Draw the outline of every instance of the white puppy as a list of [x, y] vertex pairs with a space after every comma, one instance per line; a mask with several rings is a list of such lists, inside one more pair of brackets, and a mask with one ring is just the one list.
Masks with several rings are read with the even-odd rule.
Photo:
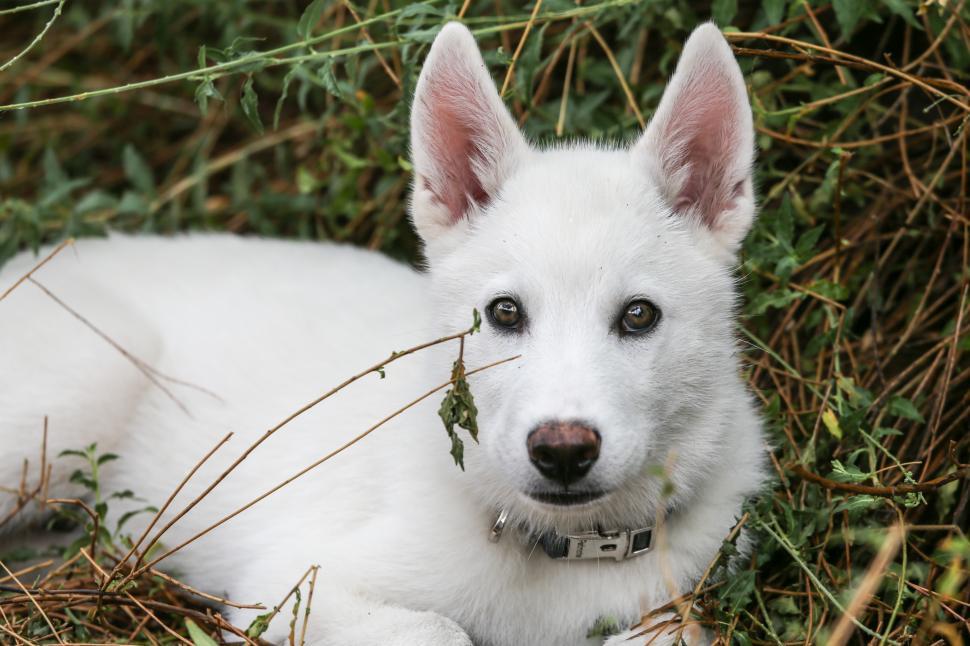
[[[478, 407], [479, 445], [465, 439], [464, 471], [455, 466], [437, 410], [441, 393], [408, 410], [354, 446], [164, 561], [193, 585], [246, 602], [277, 603], [310, 565], [320, 565], [308, 635], [313, 644], [556, 645], [598, 643], [586, 635], [599, 620], [629, 630], [616, 643], [647, 643], [654, 635], [627, 642], [642, 615], [692, 588], [764, 476], [761, 424], [740, 375], [734, 331], [736, 300], [732, 264], [753, 219], [753, 125], [742, 75], [725, 40], [713, 25], [700, 26], [687, 41], [676, 72], [646, 132], [629, 148], [579, 144], [539, 150], [525, 140], [498, 95], [470, 32], [453, 22], [437, 36], [418, 82], [412, 116], [413, 222], [426, 247], [429, 271], [424, 275], [375, 254], [332, 245], [194, 235], [172, 239], [119, 237], [80, 242], [34, 274], [37, 281], [147, 365], [214, 393], [163, 380], [169, 395], [34, 284], [23, 284], [0, 304], [0, 484], [16, 483], [24, 457], [36, 456], [43, 416], [50, 418], [50, 454], [95, 442], [122, 457], [103, 468], [103, 491], [129, 489], [159, 505], [185, 474], [229, 430], [236, 436], [194, 477], [172, 508], [180, 509], [269, 427], [344, 378], [390, 352], [469, 327], [475, 307], [482, 313], [481, 331], [464, 340], [467, 369], [519, 356], [468, 378]], [[458, 341], [398, 360], [294, 420], [264, 443], [162, 538], [171, 548], [331, 451], [387, 414], [449, 378]], [[11, 262], [0, 278], [4, 289], [37, 261], [26, 254]], [[52, 494], [65, 492], [72, 465], [59, 460]], [[263, 637], [281, 641], [290, 628], [279, 618]], [[244, 626], [253, 614], [230, 610], [230, 618]], [[13, 502], [0, 498], [0, 519]]]

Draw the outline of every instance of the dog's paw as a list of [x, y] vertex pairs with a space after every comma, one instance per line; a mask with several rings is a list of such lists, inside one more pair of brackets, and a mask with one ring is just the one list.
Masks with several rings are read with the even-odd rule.
[[389, 646], [472, 646], [472, 641], [465, 631], [455, 622], [443, 616], [433, 612], [410, 612], [406, 622], [394, 626], [393, 632], [387, 632], [388, 638], [381, 643]]
[[673, 646], [683, 644], [690, 646], [708, 646], [712, 640], [705, 630], [696, 625], [680, 628], [679, 617], [669, 613], [665, 613], [648, 618], [638, 625], [628, 630], [610, 637], [604, 641], [603, 646]]

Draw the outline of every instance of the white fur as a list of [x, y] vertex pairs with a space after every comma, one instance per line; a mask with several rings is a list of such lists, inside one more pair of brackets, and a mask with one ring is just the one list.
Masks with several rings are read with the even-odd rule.
[[[739, 374], [733, 328], [736, 297], [729, 257], [752, 221], [754, 204], [747, 193], [707, 228], [674, 208], [657, 141], [628, 150], [579, 145], [538, 152], [521, 138], [495, 92], [469, 32], [449, 24], [435, 42], [416, 95], [413, 153], [418, 180], [411, 213], [427, 245], [430, 271], [424, 275], [375, 254], [339, 246], [197, 234], [171, 239], [124, 237], [82, 241], [35, 274], [37, 279], [134, 354], [164, 373], [203, 386], [219, 397], [170, 383], [189, 416], [102, 340], [27, 282], [0, 305], [0, 484], [15, 483], [23, 458], [37, 456], [43, 415], [50, 415], [50, 454], [96, 442], [123, 457], [105, 467], [106, 491], [129, 488], [158, 505], [190, 468], [228, 430], [236, 437], [195, 477], [174, 506], [179, 509], [261, 433], [298, 407], [385, 354], [463, 328], [499, 294], [515, 294], [529, 315], [522, 335], [499, 334], [487, 321], [465, 346], [469, 369], [517, 354], [522, 358], [470, 378], [480, 413], [481, 445], [466, 440], [466, 472], [454, 467], [436, 410], [440, 395], [417, 406], [347, 451], [180, 552], [166, 564], [194, 585], [245, 602], [276, 603], [311, 564], [321, 565], [308, 631], [315, 644], [587, 645], [586, 633], [599, 617], [614, 617], [626, 626], [694, 585], [764, 474], [760, 422]], [[449, 378], [454, 344], [403, 359], [295, 420], [267, 442], [164, 538], [170, 547], [309, 464], [391, 411]], [[612, 492], [604, 500], [579, 508], [559, 508], [535, 502], [523, 492], [546, 484], [527, 458], [526, 437], [539, 421], [580, 418], [600, 429], [603, 452], [585, 481]], [[556, 562], [528, 541], [531, 530], [642, 526], [672, 508], [653, 552], [629, 561]], [[472, 91], [464, 124], [449, 131], [473, 138], [445, 143], [472, 151], [475, 188], [462, 212], [447, 211], [437, 195], [450, 177], [435, 155], [435, 114], [427, 93], [437, 83], [460, 99]], [[717, 29], [706, 25], [692, 35], [673, 83], [702, 65], [738, 71]], [[620, 338], [614, 323], [634, 297], [647, 297], [663, 310], [659, 326], [644, 337]], [[749, 185], [750, 147], [715, 161]], [[487, 542], [488, 526], [500, 506], [511, 510], [510, 528], [498, 545]], [[0, 291], [33, 265], [36, 258], [23, 254], [0, 274]], [[725, 112], [722, 131], [750, 132], [750, 112]], [[65, 494], [71, 465], [59, 459], [54, 493]], [[281, 642], [289, 627], [284, 617], [275, 621], [267, 637]], [[230, 610], [230, 619], [245, 625], [255, 613]], [[0, 497], [0, 518], [12, 502]]]

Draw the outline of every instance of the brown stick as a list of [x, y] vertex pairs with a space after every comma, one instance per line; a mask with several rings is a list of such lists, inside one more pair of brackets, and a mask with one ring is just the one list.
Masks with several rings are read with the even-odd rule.
[[809, 481], [829, 490], [884, 497], [890, 497], [912, 493], [919, 493], [932, 492], [949, 483], [964, 478], [970, 478], [970, 467], [962, 467], [951, 473], [937, 478], [920, 483], [895, 485], [882, 487], [852, 483], [843, 483], [831, 480], [814, 473], [799, 465], [791, 465], [790, 470], [803, 479]]
[[[272, 428], [268, 430], [252, 444], [202, 492], [164, 526], [151, 540], [136, 560], [135, 567], [137, 569], [145, 555], [173, 525], [192, 509], [227, 477], [241, 463], [266, 440], [293, 420], [356, 381], [374, 372], [381, 372], [385, 366], [415, 352], [456, 339], [462, 339], [475, 331], [473, 327], [464, 331], [443, 337], [433, 341], [417, 345], [400, 352], [393, 352], [386, 359], [363, 370], [292, 413]], [[129, 580], [135, 575], [133, 570], [125, 580]]]
[[56, 247], [42, 260], [38, 263], [30, 270], [0, 295], [0, 301], [4, 300], [8, 295], [29, 278], [38, 270], [42, 267], [61, 251], [65, 247], [74, 243], [74, 238], [68, 238], [62, 242]]
[[47, 624], [59, 644], [64, 644], [64, 642], [55, 628], [49, 617], [42, 607], [18, 578], [14, 576], [11, 570], [0, 559], [0, 566], [6, 573], [16, 584], [37, 609]]
[[187, 483], [209, 458], [231, 438], [234, 433], [230, 432], [225, 436], [205, 455], [198, 461], [177, 486], [143, 531], [140, 537], [131, 547], [129, 551], [117, 564], [104, 584], [105, 588], [111, 580], [113, 580], [119, 570], [140, 547], [154, 527]]
[[535, 21], [542, 4], [542, 0], [537, 0], [529, 19], [524, 29], [514, 53], [499, 93], [503, 98], [507, 90], [513, 77], [516, 64]]
[[[954, 97], [938, 89], [925, 79], [906, 73], [899, 69], [871, 61], [864, 58], [826, 47], [785, 37], [760, 32], [731, 32], [723, 34], [729, 41], [754, 39], [780, 43], [797, 48], [804, 48], [821, 52], [835, 57], [838, 64], [850, 67], [852, 63], [861, 64], [872, 70], [877, 70], [913, 84], [942, 100], [956, 106], [965, 112], [970, 112], [970, 106]], [[964, 90], [964, 94], [970, 94], [970, 90]]]
[[[456, 380], [452, 379], [437, 386], [401, 407], [347, 442], [247, 503], [154, 559], [139, 569], [133, 571], [126, 577], [125, 581], [131, 580], [196, 540], [204, 536], [210, 532], [299, 478], [352, 446], [394, 418], [441, 390], [453, 384]], [[480, 367], [467, 372], [466, 377], [508, 362], [518, 359], [521, 355], [515, 355]]]
[[156, 376], [157, 371], [149, 368], [147, 363], [129, 352], [76, 310], [67, 304], [40, 282], [28, 275], [24, 279], [30, 281], [56, 303], [89, 329], [110, 345], [143, 374], [151, 383], [157, 387], [187, 415], [191, 416], [186, 406], [166, 387], [160, 381]]

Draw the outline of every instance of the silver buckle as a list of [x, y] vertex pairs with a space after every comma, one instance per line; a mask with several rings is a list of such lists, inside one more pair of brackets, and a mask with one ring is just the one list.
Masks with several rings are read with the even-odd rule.
[[499, 513], [490, 530], [488, 540], [492, 543], [497, 543], [501, 539], [509, 514], [509, 509], [502, 509]]
[[543, 535], [540, 540], [543, 549], [550, 558], [557, 560], [583, 560], [609, 558], [619, 561], [639, 556], [651, 550], [653, 541], [653, 527], [630, 530], [592, 531], [578, 534], [562, 535], [551, 533]]

